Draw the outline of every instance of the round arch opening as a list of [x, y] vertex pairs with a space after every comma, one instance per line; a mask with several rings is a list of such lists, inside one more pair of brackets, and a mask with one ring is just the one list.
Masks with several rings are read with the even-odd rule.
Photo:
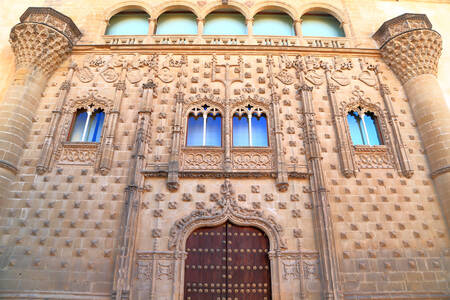
[[142, 10], [132, 9], [128, 9], [117, 13], [110, 18], [104, 35], [147, 35], [149, 30], [149, 19], [150, 17], [148, 13]]
[[325, 37], [345, 37], [345, 33], [342, 27], [341, 22], [332, 15], [326, 12], [320, 11], [311, 11], [301, 16], [301, 21], [302, 35], [306, 37], [310, 36]]

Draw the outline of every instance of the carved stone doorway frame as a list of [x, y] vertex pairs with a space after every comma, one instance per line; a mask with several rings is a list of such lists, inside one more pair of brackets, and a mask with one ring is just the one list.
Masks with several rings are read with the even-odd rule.
[[176, 221], [170, 231], [169, 249], [175, 251], [174, 282], [174, 300], [183, 300], [184, 286], [184, 273], [187, 254], [185, 247], [188, 237], [197, 229], [203, 227], [212, 227], [221, 225], [228, 221], [236, 225], [243, 226], [249, 226], [257, 228], [263, 231], [268, 236], [270, 247], [269, 256], [271, 272], [271, 288], [273, 300], [281, 300], [281, 270], [280, 265], [281, 251], [286, 249], [285, 244], [281, 237], [282, 227], [275, 222], [274, 218], [270, 216], [266, 216], [259, 210], [248, 209], [238, 206], [233, 196], [235, 194], [228, 179], [221, 187], [222, 198], [213, 209], [194, 210], [191, 214]]

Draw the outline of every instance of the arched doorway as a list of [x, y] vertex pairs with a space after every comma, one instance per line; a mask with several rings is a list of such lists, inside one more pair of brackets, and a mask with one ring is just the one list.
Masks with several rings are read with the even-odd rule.
[[237, 226], [228, 221], [224, 224], [214, 227], [203, 227], [196, 230], [188, 237], [186, 244], [187, 258], [185, 264], [184, 300], [271, 300], [271, 289], [270, 266], [268, 254], [269, 250], [269, 240], [265, 233], [255, 227]]

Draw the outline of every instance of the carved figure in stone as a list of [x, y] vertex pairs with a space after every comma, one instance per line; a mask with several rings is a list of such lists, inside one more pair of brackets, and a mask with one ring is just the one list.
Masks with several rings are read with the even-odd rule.
[[274, 76], [284, 84], [289, 85], [293, 84], [294, 80], [294, 78], [293, 76], [289, 74], [288, 70], [282, 69], [279, 73]]
[[160, 69], [157, 75], [157, 76], [161, 81], [165, 83], [169, 83], [173, 81], [174, 79], [174, 75], [170, 72], [169, 68], [165, 67], [161, 68], [163, 69]]
[[351, 81], [349, 77], [345, 75], [343, 71], [346, 70], [351, 70], [353, 67], [352, 60], [349, 58], [338, 57], [334, 57], [334, 70], [331, 74], [331, 78], [337, 83], [342, 86], [344, 86], [349, 85]]
[[109, 83], [114, 82], [118, 79], [119, 75], [114, 69], [113, 63], [113, 56], [111, 56], [107, 62], [103, 64], [105, 65], [103, 69], [101, 69], [100, 74], [103, 79], [107, 82]]
[[172, 280], [173, 278], [174, 267], [173, 263], [166, 263], [158, 262], [157, 269], [157, 274], [156, 276], [158, 280], [166, 279], [168, 280]]
[[287, 280], [290, 279], [300, 279], [301, 275], [299, 263], [296, 261], [292, 261], [294, 262], [283, 262], [283, 279]]
[[76, 73], [76, 75], [81, 82], [85, 83], [89, 82], [93, 80], [94, 76], [93, 72], [90, 69], [90, 62], [93, 58], [93, 55], [87, 55], [84, 60], [83, 62], [83, 66], [81, 68], [77, 68]]
[[358, 77], [359, 80], [364, 83], [371, 87], [376, 85], [377, 81], [375, 74], [373, 71], [377, 68], [376, 67], [375, 65], [368, 62], [366, 58], [360, 58], [359, 61], [360, 62], [361, 72]]
[[127, 72], [127, 79], [128, 79], [130, 83], [134, 84], [139, 82], [142, 80], [143, 76], [143, 75], [139, 67], [140, 61], [140, 55], [136, 53], [132, 61], [129, 65]]
[[310, 56], [306, 56], [305, 59], [305, 70], [306, 74], [305, 75], [305, 79], [317, 86], [322, 84], [324, 80], [324, 76], [318, 73], [317, 71], [320, 67], [320, 62], [318, 58]]
[[137, 261], [137, 279], [140, 280], [146, 281], [151, 280], [152, 275], [150, 262], [148, 261]]

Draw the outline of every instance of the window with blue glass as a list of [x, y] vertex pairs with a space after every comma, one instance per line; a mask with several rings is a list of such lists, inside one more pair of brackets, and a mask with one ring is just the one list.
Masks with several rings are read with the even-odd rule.
[[245, 21], [245, 17], [241, 14], [237, 12], [225, 12], [218, 11], [211, 13], [205, 18], [204, 31], [203, 33], [206, 35], [247, 35], [247, 26]]
[[169, 12], [163, 14], [158, 18], [156, 30], [156, 34], [161, 35], [196, 35], [198, 27], [197, 26], [197, 17], [193, 13], [189, 12]]
[[186, 146], [202, 146], [221, 147], [222, 143], [221, 132], [222, 134], [222, 118], [219, 110], [206, 104], [200, 107], [193, 107], [189, 113], [187, 125], [187, 135]]
[[238, 147], [268, 147], [268, 135], [267, 116], [261, 108], [256, 108], [251, 105], [247, 105], [246, 107], [238, 108], [233, 115], [233, 146]]
[[105, 116], [104, 112], [101, 108], [94, 109], [90, 107], [88, 109], [82, 108], [78, 109], [75, 113], [70, 135], [69, 140], [71, 142], [100, 142], [100, 139]]
[[150, 16], [146, 13], [141, 11], [124, 11], [117, 14], [110, 18], [107, 29], [106, 30], [105, 35], [147, 35], [149, 28], [149, 20], [148, 20]]
[[357, 110], [353, 110], [347, 113], [347, 120], [350, 133], [352, 141], [354, 145], [382, 145], [383, 141], [380, 132], [379, 124], [378, 120], [376, 116], [373, 112], [363, 110], [360, 108]]
[[294, 36], [295, 32], [292, 18], [286, 14], [279, 12], [265, 11], [259, 13], [255, 15], [253, 25], [253, 35], [262, 35], [285, 36]]
[[328, 14], [319, 12], [314, 12], [303, 15], [301, 19], [302, 20], [301, 27], [302, 31], [302, 35], [306, 37], [308, 36], [327, 37], [345, 37], [345, 34], [340, 22], [334, 17]]

